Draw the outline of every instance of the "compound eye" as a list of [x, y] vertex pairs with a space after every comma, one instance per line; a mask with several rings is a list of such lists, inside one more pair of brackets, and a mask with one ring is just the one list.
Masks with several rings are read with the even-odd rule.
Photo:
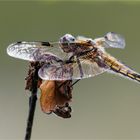
[[75, 41], [75, 37], [73, 37], [73, 36], [69, 34], [65, 34], [64, 36], [60, 38], [60, 42], [63, 43], [67, 43]]
[[75, 38], [71, 38], [71, 41], [74, 42], [75, 40]]
[[67, 42], [71, 42], [75, 41], [75, 37], [70, 34], [66, 34], [65, 37]]

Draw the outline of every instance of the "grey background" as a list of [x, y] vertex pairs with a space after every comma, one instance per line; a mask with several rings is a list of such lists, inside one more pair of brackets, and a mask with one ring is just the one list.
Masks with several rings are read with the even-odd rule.
[[[24, 91], [25, 83], [24, 79], [27, 74], [28, 62], [9, 57], [6, 53], [6, 48], [10, 43], [23, 40], [30, 41], [40, 40], [45, 41], [57, 41], [60, 37], [66, 33], [70, 33], [76, 36], [78, 35], [82, 35], [93, 38], [103, 36], [106, 32], [113, 31], [123, 35], [126, 40], [126, 47], [124, 50], [118, 49], [107, 49], [108, 52], [136, 70], [140, 71], [140, 2], [128, 2], [126, 1], [118, 2], [59, 2], [55, 1], [51, 2], [42, 1], [38, 2], [1, 2], [0, 3], [0, 81], [0, 139], [3, 140], [19, 140], [24, 138], [28, 108], [28, 93]], [[139, 84], [115, 75], [105, 73], [96, 77], [83, 80], [78, 83], [74, 88], [72, 106], [73, 108], [72, 119], [62, 119], [53, 115], [47, 115], [42, 112], [40, 108], [39, 102], [37, 102], [37, 106], [35, 114], [32, 139], [39, 140], [43, 139], [52, 140], [52, 139], [59, 140], [65, 139], [66, 140], [88, 139], [95, 140], [119, 140], [130, 139], [128, 140], [140, 139], [140, 88]]]

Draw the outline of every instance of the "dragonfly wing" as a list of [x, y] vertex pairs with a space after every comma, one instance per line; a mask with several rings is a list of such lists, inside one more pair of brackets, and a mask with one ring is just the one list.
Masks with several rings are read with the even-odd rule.
[[93, 40], [94, 44], [97, 44], [98, 46], [98, 44], [105, 48], [121, 48], [121, 49], [125, 48], [125, 39], [119, 34], [117, 34], [113, 32], [108, 32], [104, 37], [98, 38]]
[[64, 59], [69, 54], [67, 54], [61, 50], [60, 45], [59, 43], [50, 44], [49, 42], [17, 42], [15, 43], [14, 43], [8, 46], [7, 51], [8, 55], [12, 56], [13, 57], [25, 60], [32, 61], [45, 61], [42, 59], [44, 54], [45, 55], [47, 54], [59, 57], [60, 59]]
[[117, 48], [124, 48], [125, 46], [125, 39], [120, 35], [113, 32], [110, 32], [108, 33], [104, 36], [105, 40], [105, 41], [110, 47]]
[[77, 62], [67, 63], [61, 63], [51, 64], [47, 64], [40, 68], [39, 72], [38, 73], [40, 78], [44, 80], [64, 80], [81, 79], [95, 76], [104, 72], [108, 69], [107, 68], [103, 66], [103, 67], [96, 63], [98, 62], [92, 62], [88, 60], [82, 59], [80, 59], [80, 64], [76, 61]]

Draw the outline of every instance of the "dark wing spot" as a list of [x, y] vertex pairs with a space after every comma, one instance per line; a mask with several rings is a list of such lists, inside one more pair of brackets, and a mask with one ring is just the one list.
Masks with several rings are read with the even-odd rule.
[[15, 44], [21, 44], [22, 42], [23, 41], [19, 41]]
[[50, 46], [50, 43], [48, 42], [41, 42], [41, 45], [44, 46]]

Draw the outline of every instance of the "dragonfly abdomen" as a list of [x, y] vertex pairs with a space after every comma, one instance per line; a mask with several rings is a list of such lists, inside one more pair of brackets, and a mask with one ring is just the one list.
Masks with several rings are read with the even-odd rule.
[[137, 73], [123, 64], [119, 65], [119, 64], [114, 62], [110, 67], [111, 69], [112, 70], [126, 77], [127, 78], [132, 79], [130, 80], [135, 80], [139, 82], [140, 82], [140, 74]]
[[132, 79], [130, 80], [135, 80], [139, 82], [140, 82], [140, 74], [139, 74], [134, 71], [130, 69], [124, 68], [126, 67], [122, 67], [119, 69], [115, 69], [113, 65], [111, 66], [111, 70], [112, 70], [126, 77], [127, 78]]
[[114, 57], [110, 56], [108, 57], [104, 57], [104, 61], [106, 65], [107, 64], [110, 68], [110, 70], [123, 76], [132, 80], [134, 80], [140, 82], [140, 74], [139, 74], [127, 66], [116, 59]]

